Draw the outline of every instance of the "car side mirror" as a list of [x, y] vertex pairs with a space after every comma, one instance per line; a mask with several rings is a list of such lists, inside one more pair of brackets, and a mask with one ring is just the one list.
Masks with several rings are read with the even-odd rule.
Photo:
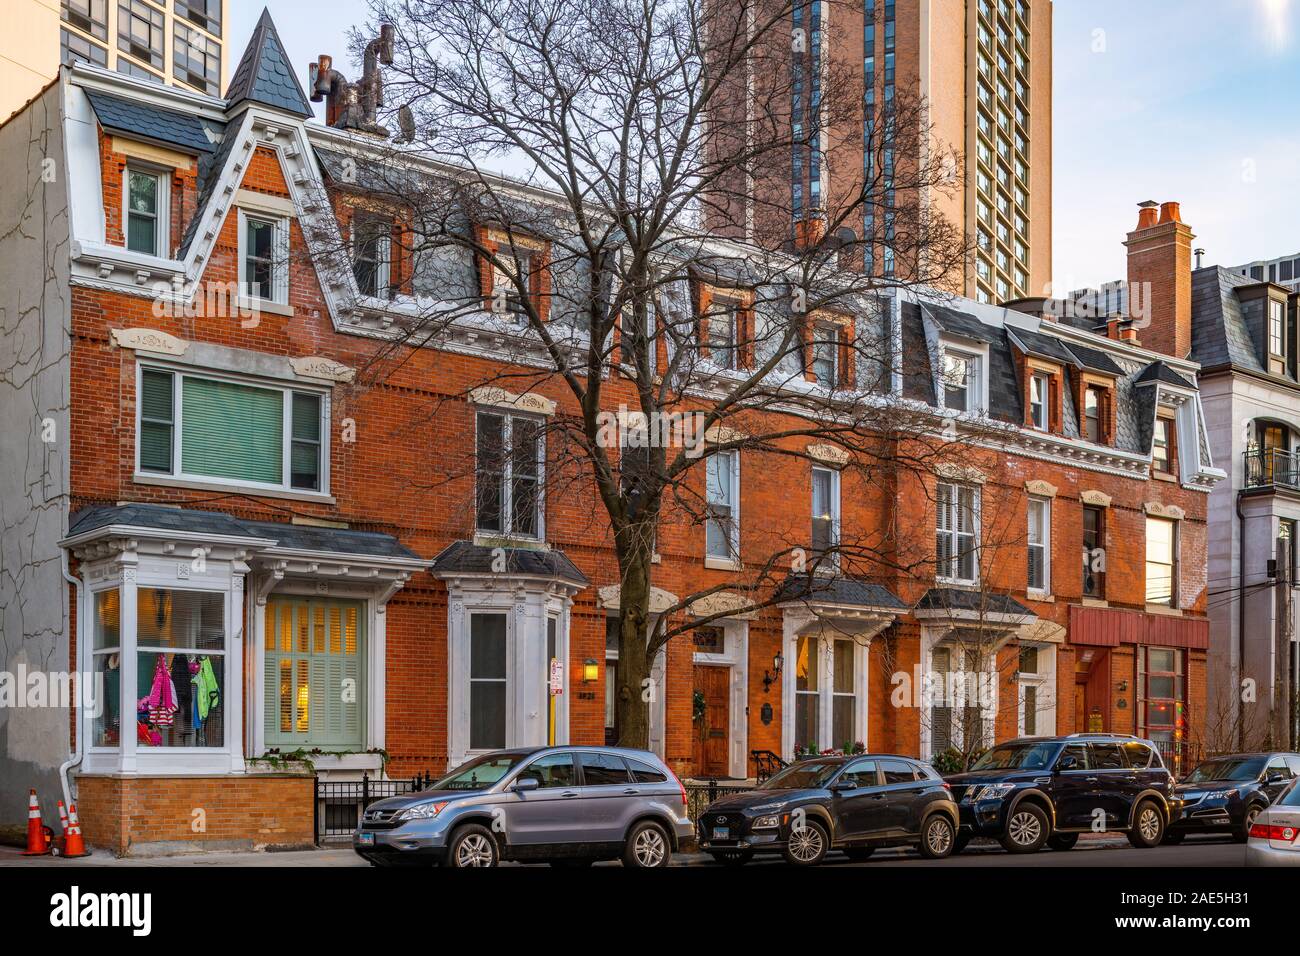
[[859, 787], [855, 780], [842, 779], [834, 783], [831, 789], [835, 792], [842, 792], [855, 790]]
[[1078, 763], [1077, 758], [1071, 755], [1067, 755], [1060, 758], [1055, 767], [1056, 772], [1066, 771], [1076, 769]]
[[1285, 778], [1281, 772], [1277, 771], [1274, 771], [1267, 774], [1265, 783], [1268, 785], [1275, 785], [1284, 782]]
[[540, 781], [534, 777], [522, 777], [513, 784], [512, 789], [517, 792], [524, 792], [536, 790], [540, 788]]

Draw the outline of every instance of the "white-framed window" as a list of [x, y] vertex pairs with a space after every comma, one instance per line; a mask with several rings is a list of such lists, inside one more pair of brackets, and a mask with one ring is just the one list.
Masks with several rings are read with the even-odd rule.
[[865, 740], [864, 678], [865, 654], [859, 656], [856, 641], [850, 637], [831, 638], [814, 633], [796, 636], [794, 644], [794, 695], [793, 746], [796, 751], [839, 749]]
[[535, 418], [482, 409], [476, 416], [476, 529], [482, 533], [537, 539], [544, 536], [543, 508], [544, 442], [542, 422]]
[[831, 564], [838, 565], [838, 553], [833, 550], [839, 545], [840, 513], [840, 473], [833, 469], [814, 466], [811, 471], [811, 498], [812, 524], [811, 547], [814, 558], [825, 554]]
[[1047, 593], [1050, 589], [1050, 545], [1051, 499], [1031, 497], [1028, 502], [1028, 581], [1027, 586], [1030, 591]]
[[508, 692], [509, 687], [507, 627], [508, 615], [504, 613], [474, 613], [470, 615], [468, 690], [469, 710], [469, 746], [471, 750], [488, 750], [504, 748], [507, 744]]
[[1031, 422], [1034, 428], [1047, 431], [1049, 422], [1050, 388], [1051, 383], [1049, 374], [1041, 372], [1031, 374], [1030, 383], [1030, 404]]
[[1053, 645], [1020, 644], [1017, 680], [1019, 693], [1018, 708], [1018, 735], [1023, 736], [1050, 735], [1056, 733], [1056, 651]]
[[1145, 599], [1147, 603], [1176, 607], [1178, 599], [1177, 589], [1178, 571], [1178, 528], [1177, 521], [1148, 515], [1146, 519], [1146, 559], [1145, 564], [1146, 584]]
[[712, 303], [707, 316], [707, 337], [706, 344], [709, 360], [714, 366], [724, 369], [736, 369], [739, 364], [738, 341], [740, 333], [740, 324], [741, 305], [736, 301], [723, 298], [715, 298]]
[[383, 298], [389, 297], [392, 256], [392, 220], [383, 217], [357, 214], [352, 220], [352, 239], [353, 269], [359, 292], [364, 296]]
[[941, 401], [944, 408], [955, 411], [965, 412], [978, 410], [981, 406], [980, 356], [950, 348], [946, 348], [943, 353], [941, 382], [942, 390]]
[[250, 212], [240, 209], [239, 220], [238, 278], [245, 298], [265, 300], [279, 304], [287, 304], [289, 289], [288, 222], [285, 218], [267, 214]]
[[958, 583], [975, 583], [979, 577], [977, 560], [979, 491], [977, 486], [940, 482], [936, 490], [936, 575], [938, 579]]
[[706, 557], [731, 561], [739, 560], [739, 451], [732, 450], [717, 452], [708, 457], [706, 465]]
[[840, 341], [841, 330], [839, 325], [832, 323], [818, 323], [813, 330], [813, 345], [812, 368], [816, 382], [821, 385], [830, 389], [839, 383]]
[[326, 392], [159, 367], [141, 365], [137, 378], [136, 473], [289, 491], [328, 493], [329, 429], [328, 396]]
[[[143, 586], [136, 588], [135, 629], [122, 627], [121, 590], [117, 587], [93, 591], [92, 668], [104, 678], [103, 707], [91, 722], [91, 748], [120, 750], [124, 733], [132, 735], [137, 751], [171, 749], [225, 749], [227, 745], [226, 724], [227, 654], [228, 646], [227, 595], [225, 591]], [[135, 701], [124, 707], [125, 668], [133, 668]]]
[[123, 223], [127, 250], [164, 257], [167, 253], [170, 177], [167, 173], [146, 167], [128, 165], [124, 172], [123, 195], [124, 200]]
[[526, 304], [520, 294], [521, 283], [526, 296], [531, 296], [535, 293], [534, 282], [533, 251], [523, 246], [503, 245], [497, 252], [492, 267], [492, 300], [491, 307], [494, 312], [510, 312], [523, 313]]

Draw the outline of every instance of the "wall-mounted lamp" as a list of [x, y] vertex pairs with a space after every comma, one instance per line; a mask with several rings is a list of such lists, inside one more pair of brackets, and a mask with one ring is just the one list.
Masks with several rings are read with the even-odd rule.
[[1127, 680], [1122, 679], [1117, 682], [1117, 690], [1120, 692], [1126, 692], [1128, 689], [1128, 684]]
[[584, 683], [592, 683], [598, 680], [598, 662], [594, 659], [585, 659], [583, 670], [583, 679]]
[[768, 692], [772, 683], [778, 679], [784, 663], [783, 655], [778, 651], [773, 658], [771, 671], [765, 670], [763, 678], [764, 692]]

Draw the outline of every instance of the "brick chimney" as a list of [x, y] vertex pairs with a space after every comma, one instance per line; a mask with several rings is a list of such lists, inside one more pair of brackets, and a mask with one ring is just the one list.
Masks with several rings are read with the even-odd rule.
[[1126, 237], [1129, 315], [1143, 346], [1179, 358], [1185, 358], [1191, 351], [1191, 273], [1193, 232], [1181, 219], [1179, 204], [1174, 202], [1156, 203], [1149, 201], [1139, 204], [1138, 226]]

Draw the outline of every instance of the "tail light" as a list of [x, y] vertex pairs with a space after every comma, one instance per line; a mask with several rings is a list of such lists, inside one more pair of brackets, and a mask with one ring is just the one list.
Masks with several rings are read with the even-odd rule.
[[1256, 822], [1251, 828], [1249, 834], [1250, 838], [1273, 840], [1291, 843], [1296, 841], [1298, 835], [1300, 835], [1300, 830], [1293, 826], [1273, 825]]
[[952, 789], [951, 785], [946, 781], [942, 783], [942, 788], [949, 791], [953, 790]]
[[689, 805], [685, 786], [674, 772], [669, 768], [669, 772], [679, 789], [683, 806], [683, 813], [687, 811]]

